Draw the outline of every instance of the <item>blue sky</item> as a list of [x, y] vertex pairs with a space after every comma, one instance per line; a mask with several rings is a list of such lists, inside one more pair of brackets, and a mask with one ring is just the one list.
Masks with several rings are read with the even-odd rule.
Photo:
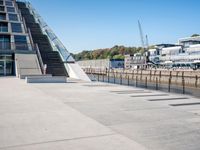
[[60, 39], [70, 52], [79, 52], [83, 50], [88, 50], [102, 48], [108, 48], [115, 45], [136, 46], [141, 46], [139, 31], [137, 21], [139, 19], [142, 25], [144, 34], [148, 35], [150, 44], [169, 43], [176, 43], [178, 39], [184, 37], [192, 35], [194, 33], [200, 33], [200, 8], [199, 10], [200, 0], [55, 0], [57, 1], [49, 0], [29, 0]]

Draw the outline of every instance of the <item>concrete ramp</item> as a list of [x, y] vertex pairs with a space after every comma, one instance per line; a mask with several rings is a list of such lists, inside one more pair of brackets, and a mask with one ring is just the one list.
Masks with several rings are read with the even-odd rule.
[[40, 67], [37, 56], [36, 54], [15, 54], [15, 58], [16, 70], [16, 76], [18, 77], [22, 76], [35, 75], [42, 75]]
[[65, 65], [65, 66], [69, 75], [70, 78], [79, 79], [85, 81], [89, 81], [90, 82], [91, 81], [87, 75], [81, 68], [79, 65], [80, 64], [74, 63], [68, 63], [66, 64]]

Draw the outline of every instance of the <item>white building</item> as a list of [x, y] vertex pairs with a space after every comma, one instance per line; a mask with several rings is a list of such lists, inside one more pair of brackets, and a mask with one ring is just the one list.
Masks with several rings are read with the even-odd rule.
[[173, 67], [193, 67], [194, 69], [194, 66], [199, 67], [200, 65], [200, 36], [196, 36], [198, 37], [193, 37], [183, 38], [179, 40], [177, 45], [173, 45], [163, 44], [156, 46], [156, 48], [154, 49], [150, 49], [149, 52], [149, 61], [158, 64], [163, 65], [167, 65]]

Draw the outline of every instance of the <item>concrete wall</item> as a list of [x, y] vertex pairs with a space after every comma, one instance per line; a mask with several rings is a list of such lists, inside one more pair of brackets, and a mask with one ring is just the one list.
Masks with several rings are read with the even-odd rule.
[[116, 60], [112, 59], [114, 60], [106, 59], [100, 59], [96, 60], [91, 60], [79, 61], [78, 63], [81, 67], [82, 68], [96, 68], [100, 69], [111, 68], [124, 68], [124, 61], [122, 60], [117, 60], [119, 59]]
[[108, 59], [101, 59], [97, 60], [92, 60], [78, 61], [78, 63], [81, 67], [82, 68], [109, 68], [110, 64], [110, 60]]
[[19, 78], [20, 75], [40, 75], [42, 74], [41, 71], [39, 64], [38, 59], [36, 54], [15, 54], [15, 60], [16, 70], [16, 74]]

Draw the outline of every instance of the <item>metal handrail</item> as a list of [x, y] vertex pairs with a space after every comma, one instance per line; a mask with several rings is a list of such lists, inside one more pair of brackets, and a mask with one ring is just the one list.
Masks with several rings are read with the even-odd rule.
[[43, 62], [40, 51], [38, 45], [39, 44], [35, 44], [35, 48], [36, 52], [39, 62], [42, 73], [42, 74], [46, 74], [47, 65], [43, 63]]

